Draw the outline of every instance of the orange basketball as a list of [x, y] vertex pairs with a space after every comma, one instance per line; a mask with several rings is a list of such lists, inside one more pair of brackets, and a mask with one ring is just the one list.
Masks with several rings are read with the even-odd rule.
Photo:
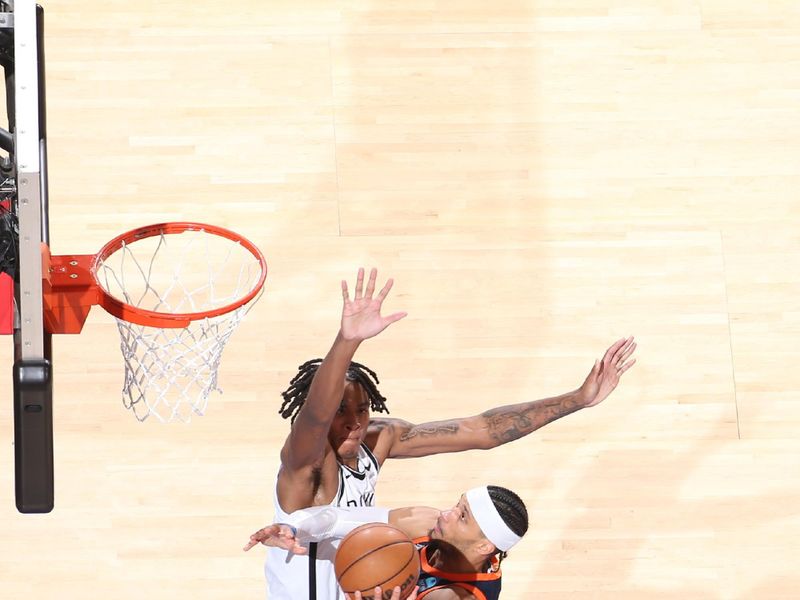
[[374, 598], [374, 587], [381, 586], [385, 598], [390, 598], [394, 587], [399, 586], [401, 590], [401, 598], [405, 598], [411, 594], [415, 588], [419, 573], [420, 564], [417, 549], [408, 536], [396, 527], [382, 523], [369, 523], [352, 530], [342, 541], [335, 557], [335, 573], [340, 586], [344, 591], [352, 596], [357, 591], [361, 592], [363, 600], [379, 600]]

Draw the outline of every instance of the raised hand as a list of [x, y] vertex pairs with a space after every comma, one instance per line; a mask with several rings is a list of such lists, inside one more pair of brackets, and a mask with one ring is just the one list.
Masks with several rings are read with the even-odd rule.
[[359, 267], [354, 296], [351, 300], [346, 281], [342, 281], [343, 306], [341, 324], [341, 333], [344, 338], [350, 340], [361, 341], [372, 337], [378, 334], [391, 324], [405, 317], [407, 313], [403, 312], [398, 312], [385, 317], [381, 316], [380, 312], [382, 304], [392, 287], [394, 281], [390, 278], [374, 299], [373, 297], [377, 276], [377, 270], [372, 268], [365, 292], [363, 288], [364, 278], [364, 269]]
[[607, 351], [601, 360], [597, 361], [579, 390], [580, 397], [586, 407], [595, 406], [604, 400], [616, 387], [621, 377], [629, 368], [635, 364], [636, 359], [628, 360], [636, 348], [636, 343], [633, 337], [617, 340]]
[[295, 554], [307, 554], [308, 549], [298, 543], [295, 536], [295, 531], [291, 526], [284, 524], [272, 524], [261, 529], [251, 535], [249, 541], [243, 548], [244, 552], [259, 544], [259, 543], [266, 546], [279, 547], [289, 551]]
[[[386, 600], [400, 600], [401, 596], [401, 588], [397, 585], [393, 591], [392, 596]], [[346, 600], [364, 600], [360, 591], [356, 591], [354, 596], [345, 593]], [[381, 587], [379, 586], [374, 589], [373, 599], [380, 600], [383, 598], [383, 593]], [[416, 586], [413, 591], [405, 600], [417, 600], [418, 590]]]

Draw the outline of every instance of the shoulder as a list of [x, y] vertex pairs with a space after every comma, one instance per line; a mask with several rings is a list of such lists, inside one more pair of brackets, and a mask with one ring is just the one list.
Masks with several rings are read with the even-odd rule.
[[414, 425], [409, 422], [402, 419], [383, 417], [372, 417], [368, 425], [368, 435], [373, 434], [378, 434], [385, 432], [394, 433], [398, 431], [404, 431], [411, 428]]
[[371, 418], [368, 427], [364, 442], [373, 453], [380, 464], [382, 464], [388, 456], [392, 445], [396, 439], [410, 430], [414, 425], [409, 422], [401, 419], [393, 418], [379, 417], [377, 418]]

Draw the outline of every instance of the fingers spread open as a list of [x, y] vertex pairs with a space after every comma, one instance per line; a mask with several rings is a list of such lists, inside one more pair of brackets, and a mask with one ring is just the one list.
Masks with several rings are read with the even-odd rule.
[[371, 300], [374, 292], [377, 276], [377, 269], [371, 268], [370, 274], [368, 282], [365, 297], [366, 298]]
[[363, 297], [363, 289], [364, 269], [359, 267], [357, 278], [355, 293], [354, 299], [357, 300]]
[[389, 278], [386, 283], [379, 293], [377, 298], [381, 303], [384, 300], [393, 286], [393, 279]]

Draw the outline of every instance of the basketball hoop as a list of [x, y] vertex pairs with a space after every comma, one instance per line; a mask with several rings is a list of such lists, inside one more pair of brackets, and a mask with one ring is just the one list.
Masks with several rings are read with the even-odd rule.
[[202, 416], [206, 410], [209, 393], [220, 390], [217, 384], [217, 373], [225, 345], [241, 321], [260, 296], [267, 273], [266, 261], [258, 248], [242, 236], [221, 227], [196, 223], [180, 222], [146, 226], [125, 233], [108, 242], [96, 255], [51, 257], [51, 291], [46, 296], [48, 330], [54, 332], [79, 332], [91, 304], [97, 304], [116, 317], [125, 367], [122, 400], [141, 422], [152, 415], [162, 422], [177, 420], [188, 422], [193, 414]]

